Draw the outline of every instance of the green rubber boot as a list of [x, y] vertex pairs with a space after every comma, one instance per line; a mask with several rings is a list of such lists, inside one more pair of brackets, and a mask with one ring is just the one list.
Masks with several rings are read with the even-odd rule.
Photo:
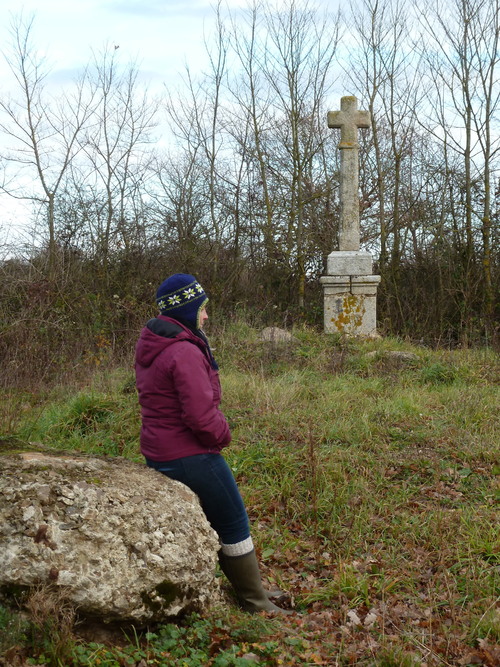
[[287, 615], [293, 613], [292, 611], [283, 609], [272, 603], [262, 585], [259, 568], [256, 557], [255, 550], [254, 550], [242, 556], [232, 557], [228, 556], [219, 550], [219, 562], [223, 572], [231, 584], [235, 592], [241, 606], [245, 611], [252, 612], [264, 611], [278, 613]]

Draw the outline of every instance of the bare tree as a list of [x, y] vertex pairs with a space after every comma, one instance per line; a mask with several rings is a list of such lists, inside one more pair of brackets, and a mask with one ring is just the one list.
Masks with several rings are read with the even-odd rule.
[[386, 277], [386, 268], [389, 261], [393, 278], [397, 284], [397, 271], [401, 258], [401, 236], [405, 218], [403, 192], [411, 186], [411, 170], [405, 172], [405, 161], [409, 161], [413, 155], [412, 148], [420, 95], [417, 54], [410, 41], [411, 16], [406, 5], [396, 0], [363, 0], [362, 4], [353, 3], [350, 8], [354, 29], [354, 46], [351, 52], [351, 66], [347, 71], [347, 75], [367, 101], [372, 118], [372, 136], [376, 182], [376, 195], [375, 200], [380, 232], [379, 270]]
[[2, 190], [14, 198], [31, 200], [42, 207], [48, 233], [48, 276], [54, 277], [56, 265], [56, 199], [67, 171], [80, 149], [78, 141], [93, 111], [95, 101], [86, 89], [87, 70], [75, 83], [71, 92], [65, 91], [55, 99], [50, 93], [46, 84], [49, 71], [43, 59], [38, 55], [33, 38], [34, 19], [26, 20], [21, 16], [13, 19], [10, 31], [11, 41], [6, 59], [17, 84], [17, 96], [10, 98], [1, 97], [0, 102], [0, 129], [6, 136], [10, 146], [2, 156], [7, 165], [9, 176], [2, 184]]
[[159, 106], [158, 102], [150, 97], [147, 90], [140, 87], [138, 81], [138, 69], [133, 65], [121, 68], [114, 48], [106, 46], [101, 54], [95, 54], [90, 80], [96, 102], [91, 125], [84, 136], [80, 136], [81, 147], [86, 159], [79, 164], [84, 173], [81, 179], [92, 192], [101, 209], [94, 218], [95, 237], [98, 242], [102, 265], [106, 274], [111, 247], [128, 249], [134, 221], [128, 219], [144, 190], [143, 180], [147, 177], [149, 163], [153, 157], [150, 147], [152, 131], [156, 125], [156, 117]]
[[[208, 241], [205, 234], [207, 213], [206, 180], [201, 166], [197, 163], [196, 154], [190, 158], [188, 152], [177, 155], [168, 154], [158, 159], [152, 167], [154, 176], [151, 182], [152, 187], [149, 195], [152, 202], [151, 214], [155, 224], [153, 235], [157, 237], [159, 243], [176, 254], [176, 265], [180, 271], [190, 267], [195, 267], [200, 259], [200, 246]], [[195, 268], [189, 269], [194, 272]]]
[[[324, 165], [322, 151], [325, 138], [324, 126], [325, 99], [334, 78], [332, 70], [339, 34], [338, 21], [333, 20], [333, 29], [326, 16], [322, 16], [306, 2], [299, 4], [293, 0], [286, 9], [275, 11], [270, 4], [263, 4], [263, 30], [266, 37], [261, 49], [262, 57], [261, 66], [268, 90], [265, 105], [259, 118], [256, 117], [256, 85], [250, 87], [250, 107], [258, 165], [263, 178], [266, 207], [266, 229], [270, 232], [272, 209], [269, 195], [271, 174], [273, 186], [281, 198], [279, 214], [273, 219], [274, 239], [280, 238], [280, 252], [291, 274], [296, 280], [296, 297], [299, 308], [304, 306], [307, 265], [308, 228], [307, 207], [318, 196], [314, 184], [316, 170]], [[249, 64], [255, 46], [253, 39], [248, 42], [247, 61]], [[255, 30], [255, 10], [252, 25], [252, 37]], [[254, 76], [248, 83], [255, 84]]]
[[475, 15], [476, 23], [473, 35], [474, 53], [479, 64], [478, 75], [480, 84], [479, 111], [474, 116], [474, 124], [481, 148], [483, 171], [484, 202], [482, 211], [481, 230], [483, 245], [483, 255], [482, 259], [484, 288], [484, 310], [488, 336], [491, 341], [493, 335], [495, 298], [494, 285], [492, 275], [492, 247], [493, 225], [492, 185], [493, 173], [496, 168], [495, 160], [500, 148], [500, 142], [494, 136], [494, 130], [498, 128], [498, 115], [500, 92], [498, 68], [500, 60], [500, 4], [498, 0], [491, 0], [480, 5]]
[[458, 254], [462, 270], [463, 323], [462, 338], [466, 343], [473, 327], [472, 321], [476, 296], [476, 272], [479, 229], [482, 242], [482, 271], [484, 295], [484, 314], [486, 327], [492, 327], [494, 297], [491, 267], [492, 209], [491, 186], [492, 173], [497, 168], [496, 159], [500, 145], [492, 130], [498, 126], [499, 90], [498, 66], [499, 60], [498, 50], [500, 30], [500, 8], [497, 0], [455, 0], [451, 3], [429, 3], [421, 13], [421, 21], [426, 35], [429, 79], [433, 87], [434, 106], [440, 111], [438, 118], [429, 117], [426, 123], [427, 128], [444, 147], [449, 158], [453, 154], [459, 156], [463, 169], [463, 196], [455, 206], [454, 222]]
[[219, 2], [215, 12], [216, 27], [213, 35], [205, 39], [208, 67], [201, 75], [195, 78], [187, 67], [185, 81], [187, 90], [186, 94], [177, 99], [169, 96], [166, 108], [171, 124], [171, 129], [177, 138], [180, 153], [184, 154], [182, 161], [186, 164], [196, 161], [197, 168], [203, 168], [206, 184], [205, 194], [208, 207], [208, 216], [205, 221], [210, 230], [211, 246], [211, 260], [205, 271], [215, 277], [219, 270], [219, 255], [227, 237], [229, 224], [222, 203], [224, 197], [223, 193], [228, 181], [227, 161], [230, 151], [225, 150], [223, 137], [225, 120], [224, 101], [225, 82], [227, 75], [227, 37]]

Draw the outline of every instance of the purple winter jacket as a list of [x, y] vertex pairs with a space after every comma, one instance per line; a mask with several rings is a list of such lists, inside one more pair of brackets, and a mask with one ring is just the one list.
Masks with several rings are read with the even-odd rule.
[[229, 426], [220, 408], [221, 390], [218, 372], [212, 366], [209, 360], [207, 344], [174, 319], [159, 315], [153, 322], [153, 329], [161, 334], [155, 333], [147, 326], [142, 329], [136, 348], [136, 383], [141, 407], [142, 423], [140, 439], [141, 453], [149, 459], [156, 461], [166, 461], [203, 453], [217, 453], [231, 441]]

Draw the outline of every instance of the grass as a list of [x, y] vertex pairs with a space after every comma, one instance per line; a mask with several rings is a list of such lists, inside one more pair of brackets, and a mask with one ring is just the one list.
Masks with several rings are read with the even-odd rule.
[[[288, 590], [300, 615], [278, 620], [247, 616], [234, 609], [215, 609], [208, 618], [192, 617], [109, 646], [76, 639], [62, 644], [67, 665], [244, 665], [252, 658], [265, 665], [435, 665], [500, 664], [500, 545], [498, 518], [500, 468], [499, 359], [492, 350], [433, 351], [396, 340], [348, 341], [299, 328], [292, 344], [262, 344], [254, 330], [240, 324], [212, 334], [212, 343], [222, 369], [224, 411], [232, 427], [233, 441], [226, 453], [248, 508], [265, 581]], [[111, 372], [97, 371], [85, 386], [55, 388], [42, 394], [6, 392], [2, 402], [6, 438], [101, 454], [126, 456], [138, 460], [139, 417], [131, 370], [121, 369]], [[27, 631], [4, 606], [0, 626], [20, 652], [40, 660]], [[48, 665], [56, 663], [44, 649]]]

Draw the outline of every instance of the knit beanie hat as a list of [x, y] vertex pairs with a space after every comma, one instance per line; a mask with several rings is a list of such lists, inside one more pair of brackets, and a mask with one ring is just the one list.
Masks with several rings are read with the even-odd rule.
[[203, 289], [194, 276], [188, 274], [178, 273], [166, 279], [159, 287], [156, 294], [156, 301], [162, 315], [168, 316], [177, 319], [184, 320], [196, 328], [200, 328], [200, 312], [206, 306], [208, 299]]

